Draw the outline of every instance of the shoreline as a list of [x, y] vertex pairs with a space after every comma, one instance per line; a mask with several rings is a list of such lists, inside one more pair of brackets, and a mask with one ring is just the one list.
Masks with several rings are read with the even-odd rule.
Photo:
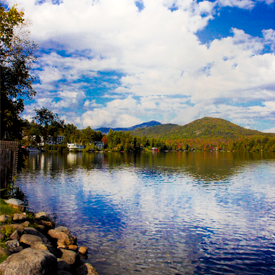
[[95, 269], [91, 264], [87, 263], [84, 259], [87, 255], [88, 251], [88, 247], [77, 245], [77, 237], [72, 235], [69, 229], [64, 226], [55, 226], [55, 223], [47, 213], [41, 212], [26, 211], [26, 207], [23, 202], [17, 199], [1, 200], [1, 204], [0, 227], [0, 237], [1, 241], [0, 254], [1, 258], [0, 271], [0, 275], [7, 275], [13, 274], [22, 275], [26, 274], [63, 275], [99, 275]]

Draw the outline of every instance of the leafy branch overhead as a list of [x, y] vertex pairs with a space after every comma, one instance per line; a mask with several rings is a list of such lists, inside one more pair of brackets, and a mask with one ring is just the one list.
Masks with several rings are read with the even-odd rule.
[[1, 94], [1, 109], [0, 113], [1, 117], [1, 139], [20, 139], [20, 129], [22, 128], [23, 122], [20, 116], [24, 109], [24, 98], [32, 99], [36, 93], [32, 86], [33, 82], [35, 81], [35, 77], [31, 74], [31, 70], [37, 58], [35, 53], [37, 46], [34, 42], [29, 39], [29, 33], [27, 29], [27, 23], [24, 18], [24, 12], [17, 10], [16, 5], [9, 9], [5, 9], [0, 2], [0, 56]]

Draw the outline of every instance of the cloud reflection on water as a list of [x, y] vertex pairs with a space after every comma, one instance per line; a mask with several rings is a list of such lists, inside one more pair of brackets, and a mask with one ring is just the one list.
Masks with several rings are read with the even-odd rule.
[[[275, 259], [269, 244], [274, 238], [275, 219], [272, 210], [275, 206], [275, 188], [271, 179], [275, 179], [274, 159], [259, 155], [250, 157], [245, 155], [223, 154], [210, 155], [200, 154], [171, 154], [155, 156], [151, 155], [139, 156], [128, 155], [97, 154], [40, 155], [29, 159], [28, 169], [19, 176], [18, 183], [28, 195], [30, 204], [38, 209], [57, 214], [57, 221], [69, 227], [80, 239], [80, 243], [89, 246], [91, 255], [90, 261], [105, 274], [133, 274], [139, 271], [148, 274], [169, 274], [178, 272], [180, 274], [197, 274], [212, 273], [225, 268], [232, 272], [232, 268], [237, 268], [244, 254], [252, 254], [245, 259], [241, 268], [246, 269], [250, 262], [262, 260], [269, 262]], [[268, 253], [272, 254], [266, 259]]]

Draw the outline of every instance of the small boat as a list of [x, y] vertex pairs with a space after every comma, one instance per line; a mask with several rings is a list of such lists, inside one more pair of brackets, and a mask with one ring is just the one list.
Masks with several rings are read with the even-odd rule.
[[40, 151], [37, 147], [31, 146], [25, 149], [30, 153], [39, 153]]

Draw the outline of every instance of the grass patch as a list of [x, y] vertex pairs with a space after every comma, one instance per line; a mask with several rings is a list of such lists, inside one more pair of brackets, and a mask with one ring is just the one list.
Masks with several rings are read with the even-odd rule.
[[8, 205], [4, 200], [5, 199], [0, 199], [0, 215], [4, 215], [3, 214], [11, 216], [15, 213], [20, 213], [22, 212], [18, 209], [13, 208], [13, 207]]
[[31, 222], [35, 220], [35, 217], [34, 213], [30, 212], [26, 212], [26, 214], [27, 220]]
[[[0, 256], [0, 263], [1, 263], [7, 259], [9, 255], [3, 255], [5, 256]], [[2, 275], [2, 273], [0, 270], [0, 275]]]
[[2, 238], [2, 242], [3, 240], [4, 242], [10, 239], [10, 235], [16, 230], [11, 226], [9, 225], [6, 225], [2, 228], [1, 228], [0, 232], [5, 235], [4, 240]]

